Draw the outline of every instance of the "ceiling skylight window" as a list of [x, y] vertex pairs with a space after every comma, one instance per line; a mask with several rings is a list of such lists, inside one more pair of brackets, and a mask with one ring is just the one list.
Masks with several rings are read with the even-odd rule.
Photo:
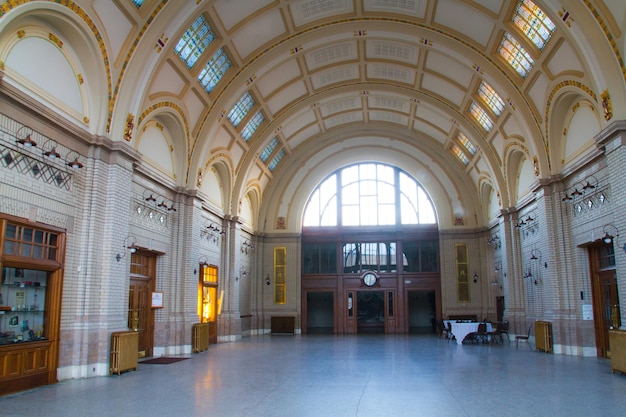
[[221, 79], [225, 73], [232, 65], [228, 57], [221, 47], [209, 61], [199, 75], [198, 80], [205, 89], [206, 91], [210, 93]]
[[133, 5], [134, 4], [136, 8], [140, 8], [142, 6], [143, 2], [143, 0], [132, 0]]
[[233, 107], [228, 114], [228, 118], [235, 128], [244, 119], [249, 110], [256, 104], [251, 96], [247, 91]]
[[281, 149], [272, 160], [268, 166], [269, 170], [272, 171], [273, 171], [284, 156], [285, 154], [285, 150], [283, 149]]
[[495, 91], [490, 85], [483, 81], [480, 85], [478, 91], [478, 95], [489, 108], [493, 111], [495, 115], [499, 116], [503, 112], [505, 105], [504, 101], [502, 99]]
[[463, 151], [460, 146], [456, 145], [457, 144], [452, 144], [451, 148], [450, 148], [452, 152], [464, 165], [468, 165], [470, 161], [466, 154]]
[[513, 21], [532, 42], [541, 50], [551, 37], [556, 28], [554, 24], [545, 13], [530, 0], [522, 0], [517, 5], [515, 13], [513, 17]]
[[251, 137], [259, 126], [260, 126], [263, 121], [265, 121], [264, 117], [259, 110], [250, 120], [243, 129], [241, 133], [241, 137], [247, 142]]
[[175, 47], [175, 51], [188, 68], [192, 68], [198, 59], [207, 47], [215, 38], [215, 36], [204, 18], [201, 14], [184, 34]]
[[516, 39], [512, 35], [507, 32], [504, 36], [498, 50], [499, 54], [510, 64], [517, 73], [524, 77], [529, 73], [532, 68], [534, 61], [528, 53]]
[[457, 139], [462, 146], [466, 149], [469, 154], [473, 156], [476, 152], [477, 150], [475, 146], [472, 143], [463, 133], [459, 131], [457, 134]]
[[278, 145], [279, 141], [277, 137], [274, 137], [266, 147], [260, 156], [261, 161], [265, 163], [274, 150]]
[[473, 101], [470, 107], [470, 113], [487, 132], [491, 130], [493, 126], [493, 122], [482, 108]]

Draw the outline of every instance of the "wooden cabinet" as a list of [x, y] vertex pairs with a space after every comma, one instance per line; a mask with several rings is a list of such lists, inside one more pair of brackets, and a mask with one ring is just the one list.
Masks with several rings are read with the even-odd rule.
[[52, 350], [50, 341], [39, 341], [35, 342], [21, 343], [13, 345], [0, 345], [0, 394], [5, 394], [15, 392], [33, 387], [56, 382], [56, 367], [50, 367]]
[[615, 330], [609, 330], [609, 344], [611, 360], [611, 364], [612, 372], [618, 371], [626, 375], [626, 331], [622, 330]]
[[271, 316], [271, 334], [295, 334], [295, 317], [291, 316]]
[[0, 395], [16, 392], [47, 384], [57, 382], [58, 347], [63, 270], [61, 262], [64, 256], [65, 232], [45, 227], [16, 217], [0, 214], [0, 267], [1, 271], [0, 288]]
[[551, 322], [543, 321], [535, 321], [534, 327], [535, 329], [535, 339], [536, 349], [548, 353], [552, 353], [553, 349], [552, 334], [552, 326]]

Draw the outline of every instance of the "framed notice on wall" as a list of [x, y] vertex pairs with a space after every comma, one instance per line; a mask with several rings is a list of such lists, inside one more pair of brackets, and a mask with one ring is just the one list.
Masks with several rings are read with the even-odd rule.
[[152, 294], [152, 298], [151, 307], [154, 308], [163, 308], [163, 293], [161, 292], [153, 292]]

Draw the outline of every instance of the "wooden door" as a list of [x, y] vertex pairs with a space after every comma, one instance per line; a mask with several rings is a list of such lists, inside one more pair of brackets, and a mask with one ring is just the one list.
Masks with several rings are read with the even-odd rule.
[[615, 270], [599, 271], [594, 275], [593, 290], [593, 298], [594, 324], [596, 337], [597, 355], [600, 357], [607, 357], [607, 352], [610, 351], [608, 335], [609, 329], [613, 327], [612, 314], [615, 314], [613, 306], [619, 305], [618, 301], [616, 275]]
[[351, 290], [352, 291], [346, 291], [345, 300], [346, 300], [345, 319], [344, 333], [349, 334], [355, 334], [357, 330], [356, 319], [357, 316], [356, 311], [356, 299], [355, 292]]
[[395, 311], [395, 291], [385, 291], [385, 333], [390, 334], [396, 334], [397, 321]]
[[504, 312], [505, 308], [505, 300], [504, 296], [497, 296], [496, 299], [496, 320], [498, 323], [502, 323], [503, 321]]
[[381, 334], [385, 333], [385, 291], [364, 290], [366, 291], [357, 291], [357, 301], [356, 305], [357, 323], [357, 333], [364, 334]]
[[156, 258], [153, 254], [139, 253], [134, 253], [131, 257], [131, 267], [128, 312], [128, 327], [138, 332], [138, 357], [152, 356], [153, 345], [154, 315], [151, 306], [151, 296], [154, 289], [154, 274], [156, 262]]
[[612, 244], [599, 243], [589, 248], [589, 252], [592, 293], [593, 314], [597, 353], [598, 357], [608, 357], [607, 353], [610, 351], [609, 344], [609, 337], [608, 332], [611, 327], [620, 325], [619, 314], [619, 301], [618, 297], [614, 250]]

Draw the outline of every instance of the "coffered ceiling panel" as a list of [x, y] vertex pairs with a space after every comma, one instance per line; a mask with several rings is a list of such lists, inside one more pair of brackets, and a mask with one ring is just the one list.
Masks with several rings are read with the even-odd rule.
[[358, 58], [357, 50], [358, 50], [356, 42], [343, 42], [336, 45], [319, 48], [313, 51], [305, 53], [305, 60], [309, 71], [313, 71], [319, 68], [325, 67], [329, 65], [341, 63], [347, 61], [352, 61]]
[[319, 19], [328, 18], [339, 18], [340, 15], [352, 13], [354, 9], [354, 4], [352, 0], [300, 0], [292, 3], [289, 7], [294, 25], [297, 27], [310, 23]]
[[465, 91], [456, 84], [454, 84], [436, 75], [425, 73], [421, 81], [421, 88], [424, 90], [441, 97], [460, 108], [461, 105], [465, 97]]
[[351, 65], [338, 66], [325, 70], [321, 71], [312, 75], [312, 83], [314, 88], [318, 89], [343, 82], [354, 81], [359, 79], [360, 75], [359, 66], [355, 64]]
[[296, 60], [290, 60], [270, 70], [256, 81], [256, 86], [263, 97], [267, 97], [273, 94], [277, 89], [302, 75], [300, 69]]
[[171, 62], [165, 62], [159, 69], [152, 80], [149, 91], [150, 96], [157, 94], [169, 94], [175, 96], [180, 96], [182, 93], [184, 88], [188, 85], [186, 77], [178, 72], [175, 66], [171, 65]]
[[470, 6], [465, 2], [453, 0], [439, 1], [436, 6], [435, 23], [442, 25], [455, 32], [459, 32], [468, 38], [483, 46], [487, 46], [489, 39], [493, 32], [496, 26], [493, 17], [489, 16], [484, 12], [474, 7]]
[[258, 16], [247, 23], [233, 34], [232, 39], [233, 44], [238, 52], [240, 57], [244, 59], [250, 54], [258, 48], [276, 38], [280, 35], [286, 33], [286, 28], [284, 24], [279, 10], [274, 9], [266, 12]]
[[262, 0], [246, 1], [245, 7], [242, 7], [242, 3], [240, 1], [230, 0], [216, 0], [212, 3], [216, 13], [211, 13], [211, 16], [216, 16], [228, 32], [236, 25], [244, 21], [250, 16], [252, 16], [260, 10], [272, 3], [276, 3], [276, 0]]
[[466, 65], [451, 57], [432, 50], [425, 55], [425, 69], [445, 77], [455, 82], [461, 86], [468, 86], [476, 72]]
[[391, 110], [408, 114], [410, 110], [410, 104], [408, 100], [403, 96], [393, 97], [389, 95], [381, 95], [384, 93], [370, 93], [367, 97], [367, 104], [369, 108], [385, 108]]
[[419, 48], [415, 45], [404, 43], [388, 41], [375, 40], [366, 42], [366, 58], [398, 61], [415, 66], [417, 63], [419, 56]]
[[274, 115], [293, 102], [307, 94], [307, 88], [303, 81], [297, 81], [279, 91], [269, 99], [267, 101], [267, 107]]
[[363, 7], [366, 12], [375, 13], [383, 12], [388, 13], [401, 14], [422, 19], [424, 20], [427, 3], [427, 1], [423, 0], [405, 1], [399, 0], [363, 0]]

